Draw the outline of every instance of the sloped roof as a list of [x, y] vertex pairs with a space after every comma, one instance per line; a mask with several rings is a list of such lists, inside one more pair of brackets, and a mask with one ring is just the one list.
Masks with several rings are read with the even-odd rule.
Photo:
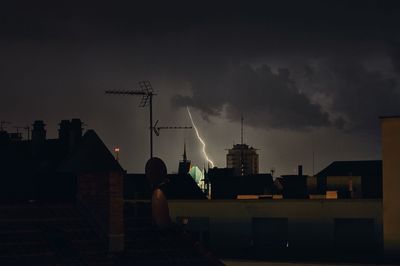
[[43, 143], [40, 150], [41, 152], [40, 156], [33, 155], [32, 140], [10, 141], [9, 143], [3, 144], [0, 148], [0, 167], [4, 170], [32, 172], [43, 171], [53, 171], [58, 165], [65, 158], [67, 154], [61, 146], [58, 139], [46, 139]]
[[[169, 199], [206, 199], [205, 195], [193, 179], [189, 174], [168, 174], [167, 177], [170, 181], [169, 180], [169, 187], [168, 192]], [[126, 174], [124, 181], [124, 197], [127, 199], [131, 199], [136, 197], [136, 195], [147, 198], [151, 198], [151, 192], [150, 185], [147, 181], [145, 174]]]
[[205, 195], [197, 184], [192, 177], [188, 174], [169, 174], [168, 177], [170, 180], [171, 189], [169, 189], [170, 195], [167, 195], [168, 199], [206, 199]]
[[124, 171], [121, 166], [99, 137], [94, 130], [88, 130], [83, 137], [81, 142], [77, 150], [70, 157], [60, 164], [59, 170], [67, 172], [92, 172], [115, 171]]
[[347, 176], [351, 175], [356, 176], [382, 176], [382, 160], [366, 160], [364, 161], [334, 161], [324, 169], [317, 174], [317, 177], [338, 176]]

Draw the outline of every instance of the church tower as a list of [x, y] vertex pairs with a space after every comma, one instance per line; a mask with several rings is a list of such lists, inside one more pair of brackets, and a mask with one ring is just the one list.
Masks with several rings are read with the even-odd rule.
[[189, 171], [191, 166], [191, 161], [189, 160], [187, 160], [186, 148], [186, 144], [184, 141], [184, 147], [183, 158], [184, 159], [179, 162], [178, 173], [179, 174], [188, 174]]

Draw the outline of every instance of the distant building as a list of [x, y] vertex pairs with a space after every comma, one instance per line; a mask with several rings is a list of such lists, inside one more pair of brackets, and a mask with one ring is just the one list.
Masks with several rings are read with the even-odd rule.
[[184, 143], [183, 159], [179, 162], [178, 171], [178, 175], [182, 175], [181, 176], [189, 174], [200, 188], [204, 189], [204, 175], [202, 171], [196, 166], [191, 166], [191, 161], [187, 159], [186, 147], [186, 143]]
[[[191, 175], [187, 174], [168, 174], [167, 178], [171, 184], [170, 199], [206, 199], [205, 195]], [[151, 199], [152, 191], [150, 185], [147, 180], [145, 174], [126, 174], [124, 178], [124, 199], [127, 200], [139, 199], [142, 200], [147, 199]]]
[[241, 195], [259, 195], [272, 194], [273, 186], [273, 180], [271, 174], [253, 174], [244, 176], [240, 176], [234, 175], [234, 169], [230, 168], [214, 168], [209, 170], [207, 174], [207, 178], [211, 184], [211, 199], [237, 199]]
[[227, 168], [231, 168], [234, 169], [234, 175], [237, 176], [251, 175], [259, 173], [259, 156], [257, 153], [255, 148], [250, 147], [246, 144], [235, 144], [232, 148], [228, 150], [228, 154], [226, 156]]
[[310, 195], [314, 195], [318, 194], [317, 185], [317, 177], [315, 176], [307, 176], [307, 188], [308, 192]]
[[382, 198], [382, 160], [367, 160], [365, 161], [335, 161], [317, 174], [317, 184], [319, 193], [324, 194], [328, 191], [337, 191], [338, 198]]
[[186, 148], [186, 143], [184, 143], [184, 151], [182, 157], [183, 155], [183, 160], [179, 161], [178, 172], [178, 174], [185, 174], [189, 173], [191, 166], [191, 161], [187, 159]]
[[[382, 137], [382, 161], [340, 161], [334, 162], [317, 174], [316, 178], [304, 176], [301, 172], [297, 175], [284, 176], [275, 178], [275, 193], [286, 194], [290, 191], [301, 194], [308, 189], [309, 199], [291, 199], [251, 200], [227, 200], [221, 196], [219, 200], [201, 201], [174, 201], [169, 203], [171, 217], [179, 221], [184, 221], [188, 230], [200, 233], [208, 238], [210, 248], [226, 257], [245, 259], [264, 259], [302, 261], [324, 261], [334, 264], [338, 262], [386, 264], [400, 264], [400, 207], [398, 203], [400, 186], [400, 116], [381, 117]], [[232, 169], [220, 169], [214, 168], [209, 171], [213, 195], [228, 195], [233, 188], [238, 190], [243, 188], [233, 186], [235, 177]], [[238, 176], [243, 179], [247, 177]], [[336, 194], [337, 198], [331, 196]]]
[[282, 175], [283, 194], [283, 198], [300, 199], [305, 199], [309, 197], [307, 182], [307, 176], [303, 174], [301, 165], [299, 165], [298, 168], [298, 175]]
[[193, 178], [199, 187], [202, 188], [204, 187], [204, 175], [200, 168], [196, 166], [191, 166], [193, 167], [190, 167], [189, 175]]
[[[351, 260], [357, 262], [377, 263], [382, 247], [382, 203], [381, 199], [325, 200], [293, 199], [242, 200], [225, 200], [186, 201], [185, 200], [169, 202], [170, 214], [174, 221], [185, 220], [188, 231], [201, 232], [202, 235], [208, 236], [210, 249], [228, 258], [234, 258], [246, 260], [264, 259], [269, 260], [298, 262], [311, 261], [326, 261], [343, 262]], [[392, 233], [397, 233], [398, 223], [392, 225], [393, 229]], [[392, 240], [397, 236], [391, 236]]]
[[232, 173], [236, 176], [255, 175], [259, 173], [259, 157], [257, 153], [255, 148], [249, 146], [243, 142], [243, 122], [244, 120], [242, 116], [241, 121], [241, 144], [234, 144], [232, 148], [228, 149], [228, 153], [226, 156], [226, 168], [232, 168], [234, 172]]

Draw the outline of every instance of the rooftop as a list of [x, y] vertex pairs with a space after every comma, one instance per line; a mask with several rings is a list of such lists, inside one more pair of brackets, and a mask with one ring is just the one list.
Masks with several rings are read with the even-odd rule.
[[334, 161], [324, 169], [317, 174], [318, 177], [335, 176], [382, 176], [382, 160], [364, 160], [362, 161]]

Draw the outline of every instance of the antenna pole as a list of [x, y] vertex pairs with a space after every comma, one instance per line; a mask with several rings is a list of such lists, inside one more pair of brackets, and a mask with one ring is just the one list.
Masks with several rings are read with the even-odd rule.
[[314, 152], [313, 150], [312, 157], [312, 168], [313, 176], [314, 178], [315, 174], [314, 170], [315, 168], [314, 169], [315, 163], [315, 157]]
[[243, 121], [244, 119], [242, 114], [241, 119], [241, 143], [243, 146]]
[[150, 158], [154, 157], [153, 156], [153, 120], [152, 99], [154, 95], [156, 95], [153, 91], [150, 81], [146, 80], [144, 81], [140, 81], [139, 83], [140, 89], [138, 90], [106, 90], [105, 93], [107, 94], [128, 95], [142, 96], [141, 103], [140, 101], [139, 107], [144, 107], [149, 106], [150, 116], [150, 124], [149, 128], [150, 132]]
[[149, 98], [149, 102], [150, 116], [150, 124], [149, 128], [150, 132], [150, 158], [153, 158], [153, 118], [152, 101], [152, 93]]

